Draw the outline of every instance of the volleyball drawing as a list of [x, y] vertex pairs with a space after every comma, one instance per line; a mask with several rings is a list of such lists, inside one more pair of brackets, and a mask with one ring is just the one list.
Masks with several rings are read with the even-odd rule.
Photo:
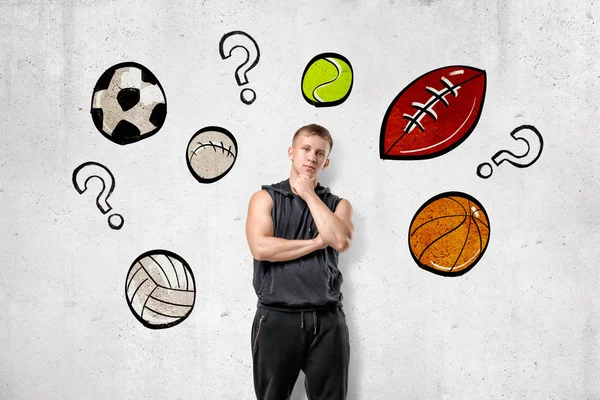
[[188, 167], [193, 176], [201, 183], [212, 183], [221, 179], [231, 170], [236, 160], [238, 152], [237, 143], [234, 136], [230, 132], [223, 128], [215, 126], [210, 126], [201, 129], [193, 135], [188, 144], [186, 154]]
[[411, 222], [408, 235], [410, 252], [416, 263], [422, 268], [436, 274], [446, 276], [456, 276], [464, 274], [474, 267], [483, 255], [488, 245], [490, 234], [490, 225], [487, 213], [479, 201], [467, 194], [460, 192], [444, 192], [430, 199], [422, 205], [416, 213]]
[[180, 323], [188, 317], [194, 307], [196, 288], [193, 273], [188, 263], [181, 256], [166, 250], [152, 250], [141, 255], [134, 261], [129, 270], [126, 281], [125, 288], [126, 299], [130, 309], [136, 318], [145, 326], [152, 329], [159, 329], [171, 327]]
[[484, 103], [486, 88], [486, 71], [467, 66], [448, 66], [431, 71], [419, 77], [402, 90], [391, 103], [384, 117], [380, 133], [380, 158], [402, 160], [433, 158], [449, 152], [463, 142], [474, 130], [479, 120]]
[[94, 88], [91, 109], [92, 119], [97, 129], [107, 138], [115, 143], [122, 145], [129, 144], [149, 137], [156, 133], [162, 126], [166, 117], [166, 99], [165, 94], [158, 80], [151, 71], [142, 65], [132, 62], [127, 62], [112, 66], [102, 74]]

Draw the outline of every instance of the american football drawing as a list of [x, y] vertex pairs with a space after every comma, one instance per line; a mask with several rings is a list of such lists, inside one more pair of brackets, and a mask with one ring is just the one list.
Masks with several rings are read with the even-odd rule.
[[382, 124], [380, 136], [380, 158], [401, 160], [434, 158], [448, 152], [456, 147], [468, 137], [477, 125], [484, 103], [486, 88], [486, 71], [468, 66], [448, 66], [425, 73], [403, 89], [392, 102], [386, 113]]

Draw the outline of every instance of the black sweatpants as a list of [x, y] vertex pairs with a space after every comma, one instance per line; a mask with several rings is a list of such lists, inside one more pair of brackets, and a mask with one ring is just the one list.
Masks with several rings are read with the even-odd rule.
[[255, 392], [258, 400], [288, 400], [301, 370], [305, 373], [305, 388], [309, 400], [346, 400], [350, 352], [349, 335], [344, 312], [339, 306], [324, 310], [297, 312], [286, 312], [262, 308], [258, 308], [252, 326], [252, 342], [253, 368]]

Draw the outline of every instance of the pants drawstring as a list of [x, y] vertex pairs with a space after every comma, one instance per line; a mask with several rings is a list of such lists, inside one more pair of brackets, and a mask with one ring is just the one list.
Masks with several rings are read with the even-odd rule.
[[[313, 315], [313, 322], [314, 328], [313, 332], [316, 336], [317, 332], [317, 317], [316, 312], [314, 309], [312, 313]], [[304, 311], [301, 311], [301, 323], [300, 328], [303, 329], [304, 327]]]

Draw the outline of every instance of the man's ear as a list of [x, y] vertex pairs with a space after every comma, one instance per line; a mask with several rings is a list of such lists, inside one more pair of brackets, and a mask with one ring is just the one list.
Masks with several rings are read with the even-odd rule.
[[293, 160], [293, 147], [289, 147], [288, 150], [288, 158], [291, 160]]
[[330, 159], [328, 158], [325, 162], [323, 168], [324, 170], [327, 166], [328, 168], [329, 162], [330, 164]]

